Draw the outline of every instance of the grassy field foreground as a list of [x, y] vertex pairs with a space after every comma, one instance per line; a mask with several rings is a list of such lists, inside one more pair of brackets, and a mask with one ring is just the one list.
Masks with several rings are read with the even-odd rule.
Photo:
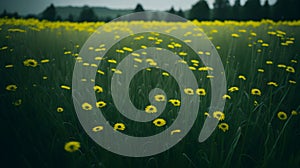
[[[221, 22], [202, 22], [192, 21], [207, 35], [218, 51], [223, 63], [227, 79], [228, 93], [222, 97], [227, 100], [224, 111], [215, 113], [211, 116], [207, 114], [210, 101], [210, 89], [209, 80], [213, 80], [213, 76], [206, 75], [208, 71], [213, 71], [213, 67], [205, 67], [200, 59], [186, 51], [185, 41], [171, 40], [166, 36], [153, 32], [131, 36], [123, 40], [126, 46], [117, 45], [110, 49], [103, 44], [88, 49], [95, 52], [109, 50], [108, 55], [95, 57], [95, 60], [102, 60], [101, 65], [85, 62], [84, 57], [79, 55], [79, 51], [89, 36], [105, 23], [94, 23], [48, 22], [30, 19], [26, 20], [0, 19], [0, 68], [1, 80], [0, 84], [1, 108], [2, 145], [4, 149], [2, 158], [12, 167], [18, 165], [25, 167], [211, 167], [300, 167], [300, 95], [299, 66], [300, 56], [300, 22], [275, 22], [267, 20], [259, 22], [235, 22], [231, 21]], [[114, 68], [127, 55], [141, 48], [149, 47], [150, 45], [176, 52], [193, 72], [199, 83], [199, 89], [193, 90], [185, 89], [186, 94], [198, 94], [201, 101], [197, 120], [188, 135], [173, 148], [156, 156], [141, 158], [130, 158], [119, 156], [103, 149], [89, 138], [79, 123], [74, 108], [72, 98], [72, 75], [75, 62], [77, 61], [88, 68], [97, 68], [97, 79], [82, 79], [82, 82], [94, 82], [97, 98], [102, 101], [96, 106], [89, 102], [82, 106], [87, 110], [91, 108], [101, 108], [111, 126], [125, 134], [137, 136], [149, 136], [163, 131], [171, 125], [180, 107], [176, 103], [180, 102], [179, 88], [172, 76], [158, 68], [149, 68], [139, 72], [131, 82], [131, 100], [136, 107], [147, 112], [155, 112], [149, 105], [148, 95], [151, 89], [158, 87], [166, 91], [167, 97], [157, 97], [157, 101], [167, 101], [166, 108], [158, 120], [146, 123], [136, 123], [120, 115], [113, 103], [110, 93], [110, 82], [113, 74], [125, 75], [127, 74]], [[215, 117], [220, 120], [218, 127], [210, 138], [203, 143], [196, 141], [205, 117]], [[140, 26], [159, 26], [184, 27], [184, 23], [146, 22], [118, 23], [107, 31], [113, 34], [115, 30], [125, 28], [129, 24]], [[144, 61], [154, 65], [156, 61], [139, 59], [137, 54], [136, 65]], [[106, 128], [96, 124], [92, 130], [96, 133]], [[203, 50], [196, 52], [204, 57], [209, 57], [210, 53]], [[196, 34], [186, 32], [188, 37]], [[119, 38], [117, 32], [115, 38]]]

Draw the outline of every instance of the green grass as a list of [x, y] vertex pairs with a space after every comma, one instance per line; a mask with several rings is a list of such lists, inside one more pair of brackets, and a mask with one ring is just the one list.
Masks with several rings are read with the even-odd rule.
[[[300, 165], [300, 123], [299, 114], [292, 117], [291, 110], [300, 111], [299, 93], [300, 89], [299, 63], [292, 63], [291, 59], [299, 61], [300, 35], [299, 26], [289, 26], [285, 24], [275, 24], [262, 22], [258, 26], [242, 24], [236, 25], [230, 23], [219, 25], [215, 23], [209, 25], [205, 23], [199, 24], [215, 46], [221, 47], [218, 51], [224, 65], [228, 87], [237, 86], [240, 90], [229, 94], [232, 98], [226, 101], [224, 122], [229, 124], [229, 130], [224, 132], [217, 128], [209, 139], [200, 144], [197, 140], [205, 118], [204, 112], [208, 111], [210, 101], [209, 82], [205, 77], [207, 72], [193, 71], [199, 82], [199, 87], [206, 88], [208, 93], [205, 97], [201, 97], [201, 102], [198, 117], [189, 134], [181, 141], [171, 149], [155, 156], [140, 158], [132, 158], [120, 156], [105, 150], [90, 139], [81, 126], [77, 118], [73, 103], [71, 90], [61, 89], [61, 85], [72, 86], [72, 76], [76, 55], [84, 43], [91, 34], [86, 31], [68, 30], [63, 26], [56, 28], [48, 28], [52, 23], [38, 23], [47, 26], [39, 31], [31, 30], [30, 26], [7, 24], [2, 19], [0, 35], [0, 48], [5, 46], [9, 48], [0, 50], [0, 71], [1, 77], [0, 88], [1, 126], [3, 131], [1, 141], [4, 148], [2, 157], [10, 167], [20, 166], [25, 167], [212, 167], [296, 167]], [[166, 126], [161, 128], [156, 127], [151, 123], [136, 123], [119, 114], [114, 105], [109, 91], [112, 65], [104, 61], [98, 68], [104, 71], [106, 75], [97, 75], [96, 83], [103, 87], [104, 92], [96, 96], [109, 104], [102, 111], [112, 126], [117, 122], [123, 122], [126, 126], [124, 133], [137, 136], [152, 135], [162, 131], [173, 123], [168, 121]], [[151, 89], [158, 87], [164, 90], [168, 97], [180, 98], [179, 88], [172, 76], [166, 77], [161, 75], [162, 70], [154, 68], [150, 71], [145, 70], [138, 73], [131, 82], [130, 89], [131, 100], [136, 107], [142, 109], [149, 104], [148, 95]], [[168, 103], [161, 117], [169, 121], [176, 118], [178, 110]], [[73, 153], [64, 150], [65, 143], [72, 140], [79, 141], [81, 145], [80, 150]], [[106, 54], [107, 59], [115, 59], [119, 62], [123, 58], [121, 54], [115, 54], [115, 46]], [[27, 67], [23, 65], [23, 61], [30, 58], [34, 59], [39, 62], [37, 67]], [[119, 43], [136, 49], [140, 46], [135, 43], [129, 43], [131, 36]], [[277, 68], [278, 63], [294, 67], [296, 73], [289, 73], [283, 68]], [[276, 116], [279, 111], [287, 112], [288, 119], [283, 121]], [[280, 30], [287, 33], [281, 38], [267, 33]], [[251, 88], [260, 88], [262, 96], [251, 96]], [[158, 46], [166, 49], [169, 41], [168, 37], [161, 35], [165, 41]], [[10, 84], [14, 84], [18, 87], [16, 91], [8, 91], [4, 89]], [[10, 28], [26, 29], [26, 33], [14, 32], [8, 32]], [[280, 44], [295, 37], [294, 43], [285, 47]], [[189, 62], [197, 57], [189, 52], [189, 56], [182, 58]], [[271, 81], [277, 82], [279, 86], [275, 87], [266, 85]], [[270, 47], [262, 47], [258, 40], [263, 40]], [[12, 104], [19, 99], [23, 100], [19, 107]], [[242, 74], [247, 78], [246, 82], [237, 77]], [[60, 113], [56, 112], [57, 107], [63, 107], [64, 111]], [[146, 45], [151, 45], [146, 39], [140, 42]], [[239, 38], [232, 38], [233, 33], [240, 34]], [[50, 59], [49, 63], [39, 63], [44, 59]], [[267, 60], [273, 61], [273, 65], [266, 65]], [[4, 68], [9, 64], [13, 64], [14, 68]], [[257, 72], [259, 68], [265, 69], [263, 73]], [[295, 80], [297, 84], [291, 84], [288, 80]], [[63, 54], [69, 50], [72, 54]], [[244, 28], [246, 32], [238, 32]], [[218, 34], [211, 31], [218, 30]], [[184, 51], [188, 46], [183, 46]], [[42, 76], [47, 76], [46, 81]], [[253, 101], [257, 101], [256, 107]], [[250, 35], [255, 32], [256, 36]], [[249, 48], [248, 44], [254, 45]], [[261, 48], [261, 52], [256, 51]]]

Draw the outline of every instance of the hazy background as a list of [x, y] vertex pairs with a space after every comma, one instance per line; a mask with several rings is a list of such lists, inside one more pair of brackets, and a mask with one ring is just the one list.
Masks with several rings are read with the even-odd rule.
[[[169, 10], [172, 5], [177, 10], [181, 9], [184, 10], [190, 9], [192, 5], [200, 0], [0, 0], [0, 13], [5, 9], [9, 12], [17, 12], [22, 15], [31, 14], [36, 14], [40, 13], [48, 6], [52, 3], [56, 6], [69, 6], [67, 5], [76, 6], [81, 6], [85, 5], [92, 6], [102, 6], [115, 9], [132, 9], [137, 5], [135, 4], [141, 3], [146, 10]], [[211, 8], [214, 0], [206, 0]], [[270, 5], [274, 4], [277, 0], [269, 0]], [[230, 0], [230, 3], [233, 4], [235, 0]], [[241, 0], [242, 4], [247, 0]], [[265, 2], [265, 0], [261, 0], [261, 4]]]

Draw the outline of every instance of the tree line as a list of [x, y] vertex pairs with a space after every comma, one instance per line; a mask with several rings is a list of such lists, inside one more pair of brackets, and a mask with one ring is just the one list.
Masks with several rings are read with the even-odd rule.
[[[247, 0], [244, 5], [241, 4], [241, 0], [235, 0], [233, 5], [230, 5], [229, 0], [217, 0], [213, 3], [213, 7], [211, 10], [206, 0], [200, 0], [192, 6], [191, 9], [185, 12], [181, 9], [177, 11], [172, 7], [167, 12], [181, 16], [191, 20], [197, 19], [198, 20], [203, 20], [207, 21], [212, 20], [236, 20], [240, 21], [245, 20], [252, 20], [271, 19], [276, 21], [281, 20], [300, 20], [300, 12], [298, 11], [300, 8], [300, 0], [277, 0], [274, 5], [269, 5], [269, 0], [265, 0], [264, 4], [260, 4], [260, 0]], [[27, 18], [37, 18], [43, 20], [56, 21], [60, 21], [64, 20], [69, 21], [80, 21], [78, 22], [87, 21], [109, 21], [114, 18], [108, 17], [98, 17], [95, 13], [93, 9], [87, 6], [84, 6], [81, 11], [78, 18], [76, 18], [71, 14], [66, 18], [62, 19], [57, 13], [55, 6], [52, 4], [44, 10], [40, 16], [30, 15], [24, 17]], [[8, 13], [4, 10], [0, 17], [6, 17], [21, 18], [17, 13]], [[137, 12], [144, 11], [142, 4], [137, 4], [133, 12]]]

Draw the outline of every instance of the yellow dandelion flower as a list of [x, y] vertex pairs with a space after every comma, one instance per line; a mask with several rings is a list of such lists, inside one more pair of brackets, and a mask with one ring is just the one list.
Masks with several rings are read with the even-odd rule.
[[95, 92], [99, 93], [103, 92], [103, 88], [97, 85], [96, 84], [93, 88]]
[[165, 72], [163, 72], [162, 75], [165, 76], [169, 76], [169, 73]]
[[250, 35], [255, 37], [256, 35], [257, 37], [257, 34], [253, 32], [251, 33], [250, 34]]
[[122, 74], [122, 71], [114, 68], [112, 68], [111, 71], [117, 74]]
[[206, 112], [204, 114], [206, 117], [210, 117], [210, 114], [207, 112]]
[[289, 66], [287, 66], [286, 71], [291, 73], [295, 73], [295, 69], [293, 67]]
[[44, 59], [39, 62], [43, 63], [47, 63], [51, 61], [48, 59]]
[[105, 73], [103, 71], [99, 70], [97, 70], [97, 74], [98, 72], [99, 74], [104, 75]]
[[291, 60], [291, 63], [297, 63], [297, 60]]
[[207, 75], [206, 78], [211, 79], [215, 77], [212, 75]]
[[268, 82], [267, 85], [271, 86], [278, 87], [278, 84], [275, 82]]
[[246, 80], [246, 77], [242, 75], [239, 75], [238, 78], [244, 80]]
[[191, 60], [191, 62], [195, 64], [199, 64], [199, 61], [197, 60]]
[[32, 59], [28, 59], [23, 62], [24, 66], [28, 66], [35, 67], [39, 64], [38, 63], [36, 60]]
[[254, 95], [261, 96], [261, 91], [258, 89], [257, 88], [253, 88], [251, 91], [251, 94]]
[[156, 118], [153, 122], [154, 125], [160, 127], [165, 125], [166, 123], [167, 122], [163, 119], [159, 118], [157, 120]]
[[147, 46], [143, 45], [140, 47], [143, 49], [147, 49]]
[[277, 113], [277, 117], [281, 120], [286, 120], [287, 118], [287, 114], [285, 112], [281, 111]]
[[267, 66], [268, 65], [272, 65], [274, 63], [271, 61], [266, 61]]
[[264, 43], [263, 42], [262, 47], [269, 47], [269, 44], [268, 43]]
[[168, 102], [172, 103], [174, 107], [175, 106], [180, 106], [180, 100], [176, 99], [170, 99]]
[[90, 64], [88, 63], [83, 63], [83, 66], [90, 66]]
[[131, 55], [135, 57], [140, 57], [140, 54], [138, 53], [132, 53]]
[[239, 90], [239, 88], [235, 86], [232, 87], [227, 90], [230, 92], [234, 92]]
[[187, 56], [187, 53], [185, 52], [179, 52], [179, 55], [182, 56]]
[[114, 124], [114, 130], [118, 130], [122, 131], [125, 130], [125, 125], [122, 123], [118, 123]]
[[96, 107], [98, 108], [102, 108], [106, 106], [106, 103], [103, 101], [100, 101], [96, 102]]
[[15, 105], [13, 106], [20, 106], [22, 103], [22, 99], [19, 99], [17, 100], [11, 104]]
[[153, 105], [148, 105], [147, 107], [146, 105], [145, 112], [150, 113], [156, 113], [157, 112], [157, 108]]
[[232, 37], [236, 38], [241, 37], [237, 34], [235, 33], [231, 35]]
[[62, 90], [63, 89], [70, 90], [71, 88], [70, 87], [65, 85], [61, 85]]
[[117, 49], [116, 52], [119, 53], [124, 53], [124, 50]]
[[207, 51], [206, 53], [205, 51], [205, 55], [210, 56], [211, 54], [211, 53]]
[[231, 99], [231, 96], [226, 94], [221, 98], [226, 99]]
[[218, 126], [218, 128], [222, 130], [224, 132], [228, 131], [229, 129], [229, 125], [226, 123], [220, 123]]
[[57, 107], [57, 112], [63, 112], [65, 110], [61, 107]]
[[178, 129], [175, 130], [172, 130], [170, 134], [173, 135], [176, 133], [180, 133], [182, 131]]
[[17, 86], [15, 84], [11, 84], [6, 86], [6, 90], [11, 91], [16, 91], [17, 90]]
[[85, 110], [92, 110], [92, 105], [86, 102], [82, 104], [82, 109]]
[[156, 95], [154, 96], [155, 100], [156, 101], [160, 102], [165, 101], [165, 96], [161, 94]]
[[96, 126], [91, 130], [94, 132], [99, 132], [103, 130], [104, 129], [103, 126]]
[[292, 80], [289, 80], [289, 83], [294, 84], [296, 84], [296, 81]]
[[264, 69], [258, 69], [258, 73], [259, 72], [263, 73], [264, 71]]
[[117, 61], [113, 59], [108, 60], [107, 62], [115, 64], [117, 63]]
[[206, 94], [206, 92], [204, 88], [200, 88], [196, 89], [196, 94], [201, 96], [205, 96]]
[[197, 70], [196, 69], [195, 67], [191, 66], [189, 66], [189, 69], [193, 71]]
[[286, 68], [286, 65], [282, 64], [278, 64], [277, 67], [280, 68]]
[[194, 93], [193, 89], [189, 88], [185, 88], [184, 91], [185, 94], [189, 95], [193, 95]]
[[291, 114], [294, 115], [298, 115], [298, 114], [296, 110], [292, 110]]
[[5, 64], [5, 68], [13, 68], [14, 65], [10, 64], [6, 65]]
[[69, 141], [71, 142], [67, 142], [64, 147], [65, 150], [69, 152], [73, 152], [77, 151], [80, 147], [80, 143], [76, 141]]
[[130, 52], [134, 51], [133, 50], [132, 48], [127, 47], [123, 47], [123, 50]]
[[225, 118], [225, 114], [222, 112], [220, 111], [216, 111], [212, 114], [214, 115], [212, 116], [220, 121], [224, 120]]

